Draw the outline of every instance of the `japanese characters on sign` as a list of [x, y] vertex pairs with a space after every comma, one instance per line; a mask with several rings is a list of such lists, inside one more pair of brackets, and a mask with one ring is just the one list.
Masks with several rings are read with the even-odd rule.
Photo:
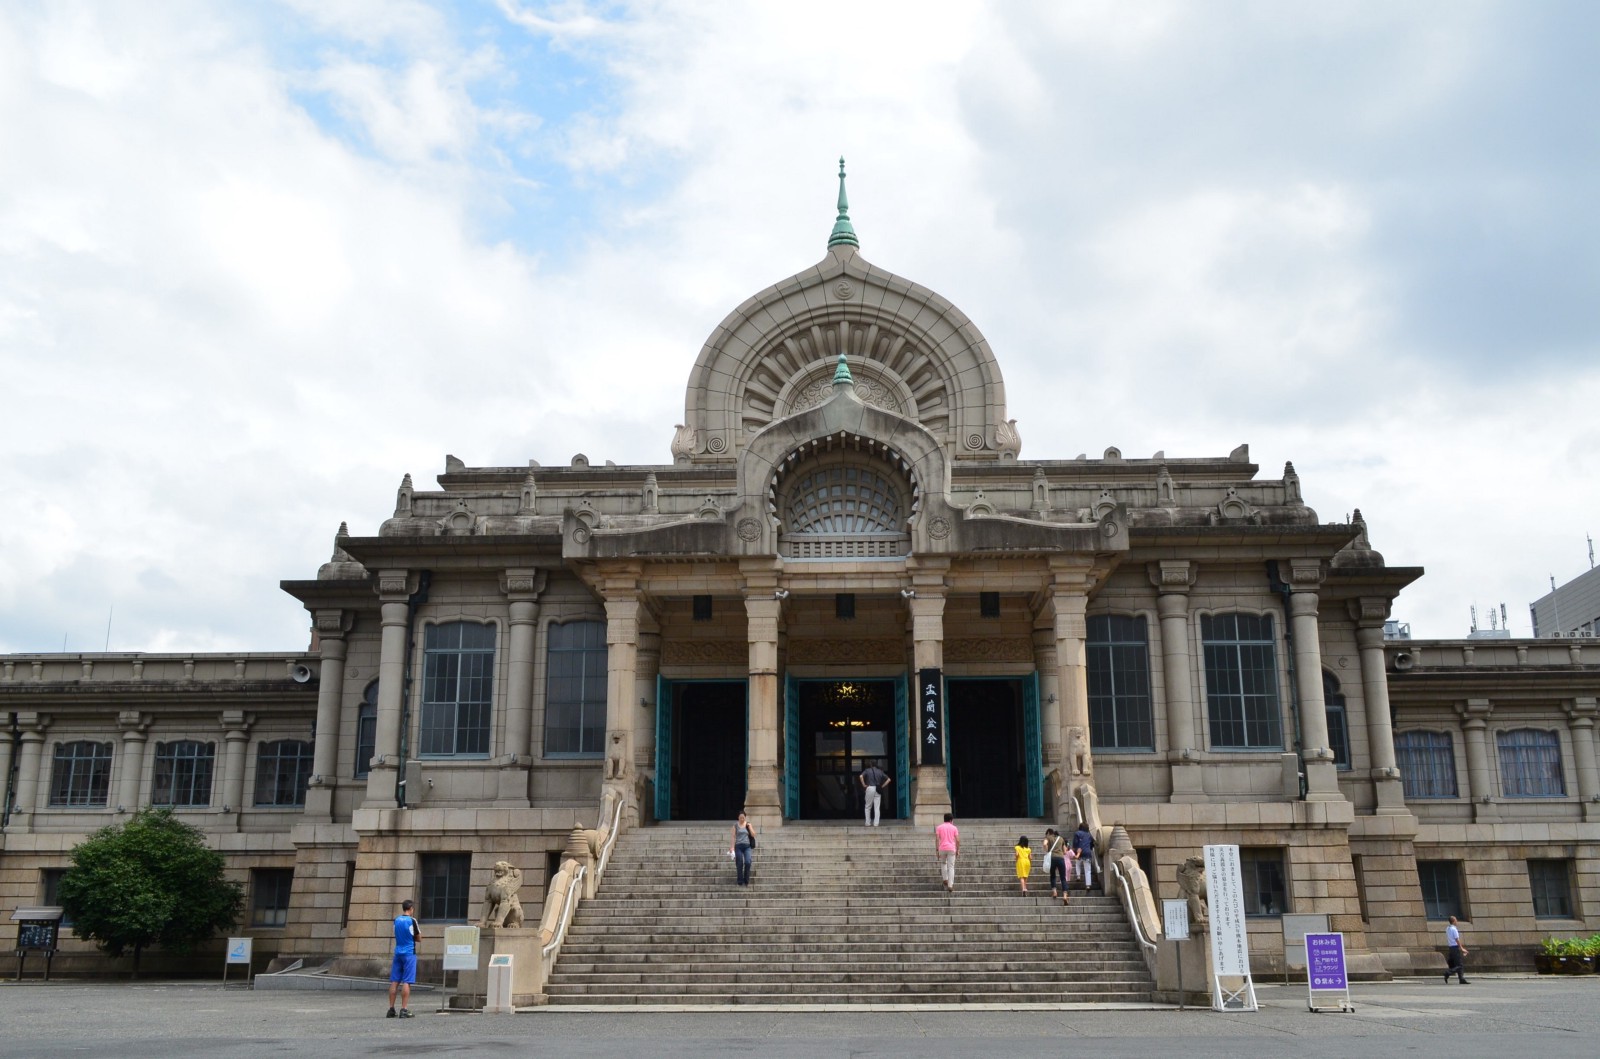
[[1248, 977], [1250, 973], [1246, 932], [1244, 900], [1238, 845], [1206, 845], [1203, 849], [1206, 871], [1206, 881], [1209, 898], [1210, 925], [1213, 971], [1216, 976]]
[[942, 670], [938, 668], [924, 668], [919, 671], [916, 718], [913, 722], [919, 733], [917, 738], [921, 748], [920, 762], [924, 765], [944, 765], [943, 747]]
[[1344, 990], [1349, 988], [1346, 971], [1342, 933], [1316, 934], [1308, 933], [1305, 938], [1306, 944], [1308, 984], [1311, 990]]

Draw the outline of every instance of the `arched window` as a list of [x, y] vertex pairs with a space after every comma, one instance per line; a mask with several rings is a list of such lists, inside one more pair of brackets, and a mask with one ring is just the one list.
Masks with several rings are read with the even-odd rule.
[[361, 778], [369, 776], [372, 759], [376, 756], [376, 734], [378, 681], [374, 680], [366, 686], [357, 716], [355, 746], [354, 777]]
[[57, 744], [53, 753], [52, 774], [49, 805], [62, 807], [102, 807], [107, 805], [112, 755], [112, 744], [84, 740]]
[[1281, 710], [1279, 702], [1273, 617], [1269, 614], [1225, 613], [1200, 617], [1211, 745], [1217, 749], [1283, 749]]
[[1501, 774], [1502, 796], [1536, 798], [1564, 797], [1566, 793], [1562, 771], [1558, 735], [1552, 731], [1525, 728], [1499, 732], [1497, 737]]
[[1329, 744], [1337, 769], [1348, 770], [1352, 768], [1345, 698], [1341, 690], [1340, 681], [1329, 671], [1323, 670], [1322, 676]]
[[606, 626], [604, 621], [576, 621], [550, 625], [548, 638], [547, 690], [545, 716], [545, 752], [553, 756], [599, 756], [603, 753], [606, 716], [607, 670]]
[[1401, 773], [1405, 799], [1437, 799], [1458, 797], [1458, 792], [1452, 735], [1443, 731], [1412, 730], [1398, 733], [1394, 737], [1396, 763]]
[[1155, 750], [1151, 699], [1147, 622], [1143, 616], [1093, 615], [1087, 621], [1087, 674], [1091, 746], [1097, 750]]
[[868, 440], [856, 438], [831, 451], [792, 457], [783, 464], [769, 501], [782, 526], [780, 552], [794, 558], [897, 558], [909, 553], [908, 524], [918, 505], [917, 492], [901, 466], [883, 455]]
[[424, 668], [419, 747], [420, 758], [464, 755], [485, 756], [489, 753], [496, 626], [467, 621], [427, 626], [424, 636]]
[[152, 781], [151, 804], [155, 806], [188, 807], [201, 807], [210, 805], [214, 770], [215, 743], [190, 740], [156, 743]]

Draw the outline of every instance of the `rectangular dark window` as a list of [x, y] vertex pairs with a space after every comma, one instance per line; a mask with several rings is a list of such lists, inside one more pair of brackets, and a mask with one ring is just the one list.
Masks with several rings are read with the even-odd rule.
[[341, 921], [341, 927], [348, 927], [353, 894], [356, 865], [356, 861], [346, 861], [345, 881]]
[[1211, 745], [1217, 749], [1283, 749], [1275, 648], [1273, 616], [1230, 613], [1202, 616], [1201, 625]]
[[606, 623], [601, 621], [577, 621], [549, 626], [545, 731], [545, 753], [554, 756], [600, 756], [603, 752], [606, 711], [607, 673]]
[[1145, 618], [1110, 615], [1093, 615], [1087, 621], [1087, 673], [1091, 746], [1098, 750], [1154, 750], [1154, 737], [1147, 626]]
[[424, 639], [424, 667], [419, 746], [419, 757], [434, 757], [464, 755], [485, 756], [489, 753], [496, 629], [492, 624], [456, 622], [426, 627]]
[[108, 742], [77, 741], [55, 745], [49, 803], [53, 807], [105, 807], [108, 803], [109, 780], [112, 760], [112, 745]]
[[836, 619], [854, 619], [855, 613], [856, 598], [854, 594], [846, 593], [840, 593], [835, 596], [836, 610]]
[[251, 927], [280, 928], [286, 926], [292, 888], [293, 870], [284, 868], [258, 868], [251, 871], [251, 906], [250, 923]]
[[1440, 731], [1413, 730], [1395, 734], [1396, 763], [1401, 772], [1405, 799], [1438, 799], [1459, 797], [1451, 733]]
[[424, 921], [439, 922], [465, 922], [468, 918], [471, 853], [435, 853], [420, 855], [419, 918]]
[[1322, 675], [1329, 745], [1337, 770], [1348, 770], [1352, 768], [1349, 743], [1346, 703], [1339, 681], [1331, 673], [1324, 671]]
[[[46, 868], [41, 871], [41, 898], [40, 903], [45, 906], [60, 906], [59, 887], [62, 879], [70, 869], [64, 868]], [[64, 913], [59, 925], [63, 929], [71, 926], [73, 922], [72, 917]]]
[[1571, 862], [1567, 860], [1528, 860], [1528, 868], [1535, 918], [1574, 919], [1571, 882], [1572, 877]]
[[366, 687], [357, 713], [355, 737], [355, 758], [353, 772], [354, 778], [364, 778], [370, 774], [371, 762], [376, 755], [376, 733], [379, 681], [372, 681]]
[[1279, 916], [1289, 911], [1284, 854], [1282, 848], [1244, 848], [1240, 850], [1241, 882], [1244, 890], [1246, 916]]
[[254, 805], [258, 807], [295, 807], [304, 805], [313, 762], [313, 747], [310, 742], [297, 740], [279, 740], [260, 744], [258, 752], [254, 793]]
[[190, 740], [156, 743], [152, 780], [151, 801], [152, 806], [189, 807], [210, 806], [214, 768], [215, 743]]
[[706, 594], [692, 595], [692, 621], [711, 621], [713, 617], [713, 596]]
[[1352, 854], [1352, 867], [1361, 919], [1365, 923], [1370, 921], [1364, 875], [1363, 855]]
[[1469, 917], [1462, 901], [1461, 864], [1457, 861], [1428, 861], [1418, 860], [1417, 867], [1426, 920], [1443, 921], [1453, 915], [1464, 920]]
[[1499, 732], [1497, 738], [1501, 775], [1502, 794], [1509, 798], [1543, 798], [1562, 797], [1566, 795], [1560, 756], [1559, 741], [1556, 732], [1534, 729], [1519, 729]]
[[979, 596], [980, 608], [980, 618], [1000, 618], [1000, 594], [996, 592], [980, 592]]

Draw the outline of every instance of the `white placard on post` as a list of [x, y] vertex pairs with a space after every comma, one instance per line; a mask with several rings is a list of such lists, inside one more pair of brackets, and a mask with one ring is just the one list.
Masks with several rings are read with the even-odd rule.
[[477, 971], [479, 967], [479, 949], [480, 939], [479, 928], [474, 925], [459, 925], [444, 927], [444, 971]]
[[232, 965], [240, 964], [249, 965], [252, 961], [253, 938], [249, 937], [230, 937], [227, 942], [227, 948], [226, 963]]
[[[1250, 973], [1242, 874], [1238, 845], [1216, 845], [1203, 846], [1209, 904], [1211, 955], [1213, 978], [1212, 1000], [1214, 1010], [1259, 1010]], [[1223, 985], [1223, 979], [1235, 980], [1239, 983], [1233, 988]]]
[[1163, 928], [1165, 937], [1172, 941], [1183, 941], [1190, 940], [1190, 925], [1188, 915], [1187, 899], [1164, 899], [1163, 904]]

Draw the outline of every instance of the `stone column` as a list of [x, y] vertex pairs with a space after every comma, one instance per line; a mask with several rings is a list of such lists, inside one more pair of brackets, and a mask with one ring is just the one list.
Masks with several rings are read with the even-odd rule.
[[781, 769], [778, 754], [781, 719], [778, 655], [781, 602], [776, 596], [776, 570], [765, 564], [746, 563], [744, 589], [747, 624], [749, 687], [748, 711], [749, 719], [746, 812], [762, 826], [782, 825]]
[[378, 574], [378, 591], [381, 601], [381, 638], [374, 757], [369, 773], [364, 804], [375, 807], [395, 804], [400, 752], [404, 687], [410, 662], [407, 657], [408, 599], [411, 590], [407, 571], [384, 570]]
[[222, 714], [221, 721], [224, 733], [223, 810], [234, 814], [235, 819], [242, 810], [245, 796], [244, 781], [246, 766], [246, 751], [249, 738], [249, 730], [254, 722], [254, 716], [240, 711], [227, 711]]
[[121, 771], [116, 805], [119, 811], [134, 812], [139, 808], [144, 753], [150, 719], [138, 711], [121, 711], [117, 721], [122, 736]]
[[0, 714], [0, 817], [3, 817], [7, 798], [12, 795], [11, 780], [11, 768], [14, 751], [14, 736], [9, 724], [2, 723], [8, 720], [4, 714]]
[[16, 799], [9, 830], [21, 833], [29, 830], [32, 818], [38, 807], [38, 786], [42, 763], [42, 752], [46, 732], [50, 724], [50, 717], [35, 713], [19, 713], [18, 718], [20, 733], [19, 763]]
[[350, 621], [342, 610], [316, 611], [315, 620], [317, 629], [320, 660], [313, 767], [313, 775], [307, 788], [304, 818], [308, 821], [328, 822], [332, 820], [334, 790], [337, 786], [339, 735], [347, 645], [344, 636]]
[[1595, 726], [1598, 702], [1594, 696], [1573, 698], [1564, 705], [1569, 718], [1577, 773], [1578, 792], [1585, 820], [1600, 818], [1600, 771], [1597, 767], [1595, 740]]
[[512, 569], [505, 572], [501, 585], [509, 601], [509, 626], [507, 650], [507, 674], [504, 701], [504, 746], [499, 761], [498, 787], [495, 805], [524, 808], [530, 805], [529, 775], [532, 761], [531, 740], [537, 623], [539, 611], [538, 598], [547, 583], [546, 571], [531, 569]]
[[1093, 768], [1089, 731], [1089, 716], [1086, 671], [1086, 605], [1092, 567], [1089, 561], [1061, 556], [1051, 561], [1051, 580], [1047, 587], [1047, 597], [1052, 616], [1057, 660], [1057, 681], [1061, 700], [1059, 738], [1065, 753], [1064, 780], [1058, 787], [1056, 819], [1059, 826], [1067, 826], [1077, 819], [1071, 800], [1083, 787], [1091, 800], [1094, 796]]
[[1457, 712], [1461, 717], [1465, 737], [1468, 772], [1467, 795], [1473, 807], [1475, 821], [1494, 821], [1499, 819], [1498, 807], [1493, 796], [1494, 786], [1486, 732], [1488, 720], [1493, 710], [1493, 703], [1487, 699], [1468, 699], [1457, 705]]
[[641, 712], [637, 690], [637, 658], [640, 629], [639, 566], [635, 565], [605, 573], [603, 590], [607, 621], [607, 704], [603, 787], [617, 792], [622, 798], [625, 818], [633, 825], [639, 820], [632, 744], [636, 715]]
[[1328, 736], [1326, 708], [1323, 687], [1318, 610], [1318, 592], [1324, 576], [1321, 560], [1297, 560], [1288, 563], [1291, 592], [1290, 602], [1296, 687], [1298, 693], [1302, 752], [1307, 785], [1306, 801], [1329, 801], [1342, 799]]
[[1164, 560], [1147, 565], [1147, 575], [1158, 591], [1157, 606], [1161, 638], [1163, 683], [1171, 790], [1169, 800], [1174, 803], [1206, 802], [1199, 760], [1200, 742], [1196, 737], [1194, 695], [1189, 649], [1190, 621], [1188, 594], [1197, 574], [1195, 564], [1185, 560]]
[[1396, 764], [1392, 723], [1392, 713], [1387, 688], [1386, 662], [1383, 644], [1383, 625], [1389, 614], [1390, 600], [1382, 597], [1363, 597], [1348, 603], [1352, 617], [1357, 623], [1357, 639], [1372, 779], [1376, 796], [1376, 815], [1409, 815], [1410, 810], [1405, 806], [1402, 779]]
[[661, 645], [660, 626], [645, 607], [641, 613], [637, 666], [636, 689], [641, 699], [651, 703], [651, 709], [640, 708], [635, 712], [636, 722], [634, 746], [634, 762], [636, 774], [650, 782], [638, 784], [640, 802], [639, 811], [641, 819], [651, 818], [654, 810], [652, 794], [655, 776], [656, 721], [661, 704], [657, 700]]
[[[946, 576], [949, 566], [948, 560], [914, 560], [911, 565], [911, 587], [914, 594], [908, 599], [911, 622], [913, 669], [911, 676], [909, 709], [912, 719], [912, 731], [905, 736], [915, 739], [921, 728], [919, 709], [918, 678], [922, 669], [943, 669], [943, 616], [948, 590]], [[913, 743], [910, 749], [913, 773], [912, 820], [915, 826], [931, 826], [939, 823], [952, 808], [948, 785], [948, 770], [951, 750], [945, 718], [939, 718], [944, 734], [944, 765], [921, 765], [921, 743]]]
[[1032, 635], [1033, 650], [1036, 670], [1039, 680], [1041, 738], [1044, 766], [1047, 778], [1053, 777], [1054, 784], [1058, 787], [1065, 773], [1061, 769], [1064, 759], [1061, 741], [1059, 663], [1056, 651], [1053, 615], [1047, 614], [1036, 614]]

